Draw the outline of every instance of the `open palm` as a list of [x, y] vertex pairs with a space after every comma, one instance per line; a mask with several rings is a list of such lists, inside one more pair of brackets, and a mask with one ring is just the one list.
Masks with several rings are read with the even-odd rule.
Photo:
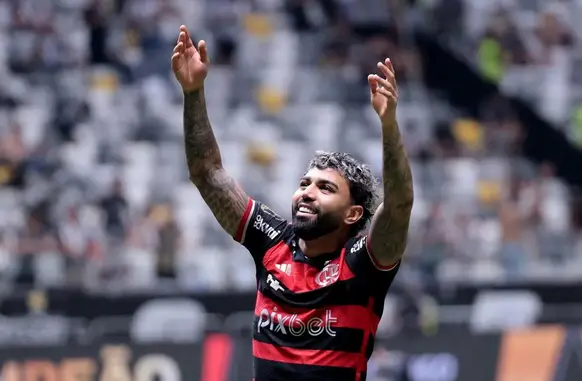
[[383, 123], [391, 122], [395, 120], [396, 116], [396, 109], [398, 98], [398, 93], [394, 69], [389, 58], [383, 63], [379, 61], [378, 66], [384, 77], [377, 75], [369, 75], [368, 80], [371, 97], [371, 104]]
[[194, 91], [201, 88], [208, 73], [209, 64], [210, 64], [205, 42], [203, 40], [199, 41], [197, 49], [193, 42], [186, 27], [182, 24], [176, 46], [174, 48], [171, 63], [172, 69], [184, 92]]

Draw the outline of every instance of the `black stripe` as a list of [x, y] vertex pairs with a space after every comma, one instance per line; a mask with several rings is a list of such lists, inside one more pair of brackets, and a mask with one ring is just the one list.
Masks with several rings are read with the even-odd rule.
[[337, 282], [333, 285], [311, 291], [295, 293], [285, 288], [284, 290], [274, 290], [266, 281], [268, 274], [266, 270], [262, 269], [263, 274], [260, 277], [259, 290], [262, 294], [276, 302], [290, 307], [316, 309], [321, 308], [338, 305], [355, 305], [367, 307], [371, 295], [363, 282], [355, 278]]
[[356, 377], [356, 371], [352, 369], [346, 368], [329, 367], [299, 364], [290, 364], [260, 359], [255, 357], [254, 361], [255, 367], [255, 381], [288, 381], [292, 380], [303, 381], [355, 381]]
[[364, 331], [359, 329], [345, 328], [333, 328], [334, 337], [324, 330], [320, 335], [313, 336], [306, 332], [302, 332], [300, 335], [289, 333], [288, 326], [282, 327], [275, 323], [272, 330], [269, 326], [263, 327], [259, 327], [259, 317], [255, 316], [253, 334], [253, 338], [258, 341], [279, 346], [284, 346], [299, 349], [330, 350], [357, 353], [361, 353], [364, 335]]

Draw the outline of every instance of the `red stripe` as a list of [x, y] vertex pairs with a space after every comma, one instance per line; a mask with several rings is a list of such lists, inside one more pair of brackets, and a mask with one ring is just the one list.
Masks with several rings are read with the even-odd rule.
[[354, 368], [358, 370], [364, 370], [367, 362], [364, 354], [343, 352], [339, 351], [323, 350], [314, 350], [298, 349], [272, 345], [253, 340], [253, 355], [264, 360], [280, 362], [291, 364], [299, 364], [321, 366], [339, 367], [346, 368]]
[[230, 336], [226, 334], [212, 334], [205, 339], [203, 349], [201, 381], [228, 381], [231, 361], [232, 357], [233, 344]]
[[240, 222], [235, 235], [234, 238], [237, 242], [241, 243], [244, 239], [243, 235], [245, 230], [245, 227], [250, 216], [253, 206], [254, 201], [249, 197], [247, 204], [247, 206], [243, 215]]
[[[269, 250], [263, 259], [263, 264], [266, 270], [275, 276], [286, 288], [295, 293], [302, 293], [315, 290], [338, 281], [343, 281], [353, 279], [355, 275], [346, 263], [345, 260], [346, 249], [344, 248], [339, 256], [328, 263], [322, 270], [304, 263], [292, 261], [293, 255], [291, 250], [285, 242], [281, 242]], [[288, 275], [276, 267], [282, 264], [289, 264], [291, 273]]]
[[[275, 312], [283, 317], [293, 315], [297, 315], [295, 322], [299, 319], [304, 323], [313, 318], [317, 318], [326, 319], [326, 313], [331, 313], [331, 317], [335, 318], [336, 320], [331, 327], [360, 329], [369, 332], [375, 328], [369, 324], [379, 320], [372, 310], [362, 306], [352, 305], [329, 306], [321, 309], [295, 308], [277, 304], [269, 298], [265, 296], [260, 292], [257, 292], [257, 296], [255, 308], [255, 315], [260, 316], [264, 309], [270, 313]], [[292, 319], [286, 319], [287, 323]]]
[[366, 248], [371, 261], [374, 266], [375, 267], [379, 270], [384, 271], [390, 271], [396, 268], [397, 266], [400, 262], [400, 260], [399, 260], [395, 263], [388, 266], [384, 266], [378, 263], [376, 258], [373, 253], [370, 244], [370, 242], [369, 235], [366, 240]]

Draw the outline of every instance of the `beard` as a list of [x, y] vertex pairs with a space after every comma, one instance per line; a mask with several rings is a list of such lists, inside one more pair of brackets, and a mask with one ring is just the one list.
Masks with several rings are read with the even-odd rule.
[[341, 217], [333, 213], [322, 213], [318, 210], [316, 210], [316, 214], [309, 216], [297, 215], [298, 209], [299, 209], [298, 205], [294, 205], [292, 209], [292, 227], [297, 237], [306, 241], [314, 240], [330, 233], [338, 229], [341, 225], [342, 220]]

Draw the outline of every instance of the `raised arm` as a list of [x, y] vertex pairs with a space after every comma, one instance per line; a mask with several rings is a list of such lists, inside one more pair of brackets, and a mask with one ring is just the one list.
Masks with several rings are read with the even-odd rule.
[[372, 105], [380, 117], [382, 124], [383, 168], [383, 182], [384, 198], [372, 221], [368, 245], [375, 260], [380, 266], [387, 267], [393, 265], [399, 261], [406, 247], [409, 224], [414, 197], [410, 165], [404, 148], [396, 118], [396, 106], [398, 96], [393, 67], [389, 59], [377, 65], [386, 78], [371, 74], [368, 79], [370, 87]]
[[220, 151], [209, 121], [206, 106], [203, 83], [208, 71], [209, 61], [205, 41], [200, 41], [197, 49], [194, 45], [185, 26], [182, 26], [172, 59], [172, 67], [178, 81], [182, 87], [184, 94], [184, 112], [183, 116], [185, 147], [188, 168], [191, 181], [195, 184], [203, 198], [222, 227], [234, 237], [247, 208], [249, 198], [239, 185], [223, 168]]
[[246, 209], [249, 197], [232, 177], [226, 171], [223, 167], [219, 149], [207, 115], [203, 89], [184, 94], [184, 125], [185, 147], [190, 179], [195, 184], [203, 198], [220, 224], [231, 236], [235, 236], [237, 229]]

